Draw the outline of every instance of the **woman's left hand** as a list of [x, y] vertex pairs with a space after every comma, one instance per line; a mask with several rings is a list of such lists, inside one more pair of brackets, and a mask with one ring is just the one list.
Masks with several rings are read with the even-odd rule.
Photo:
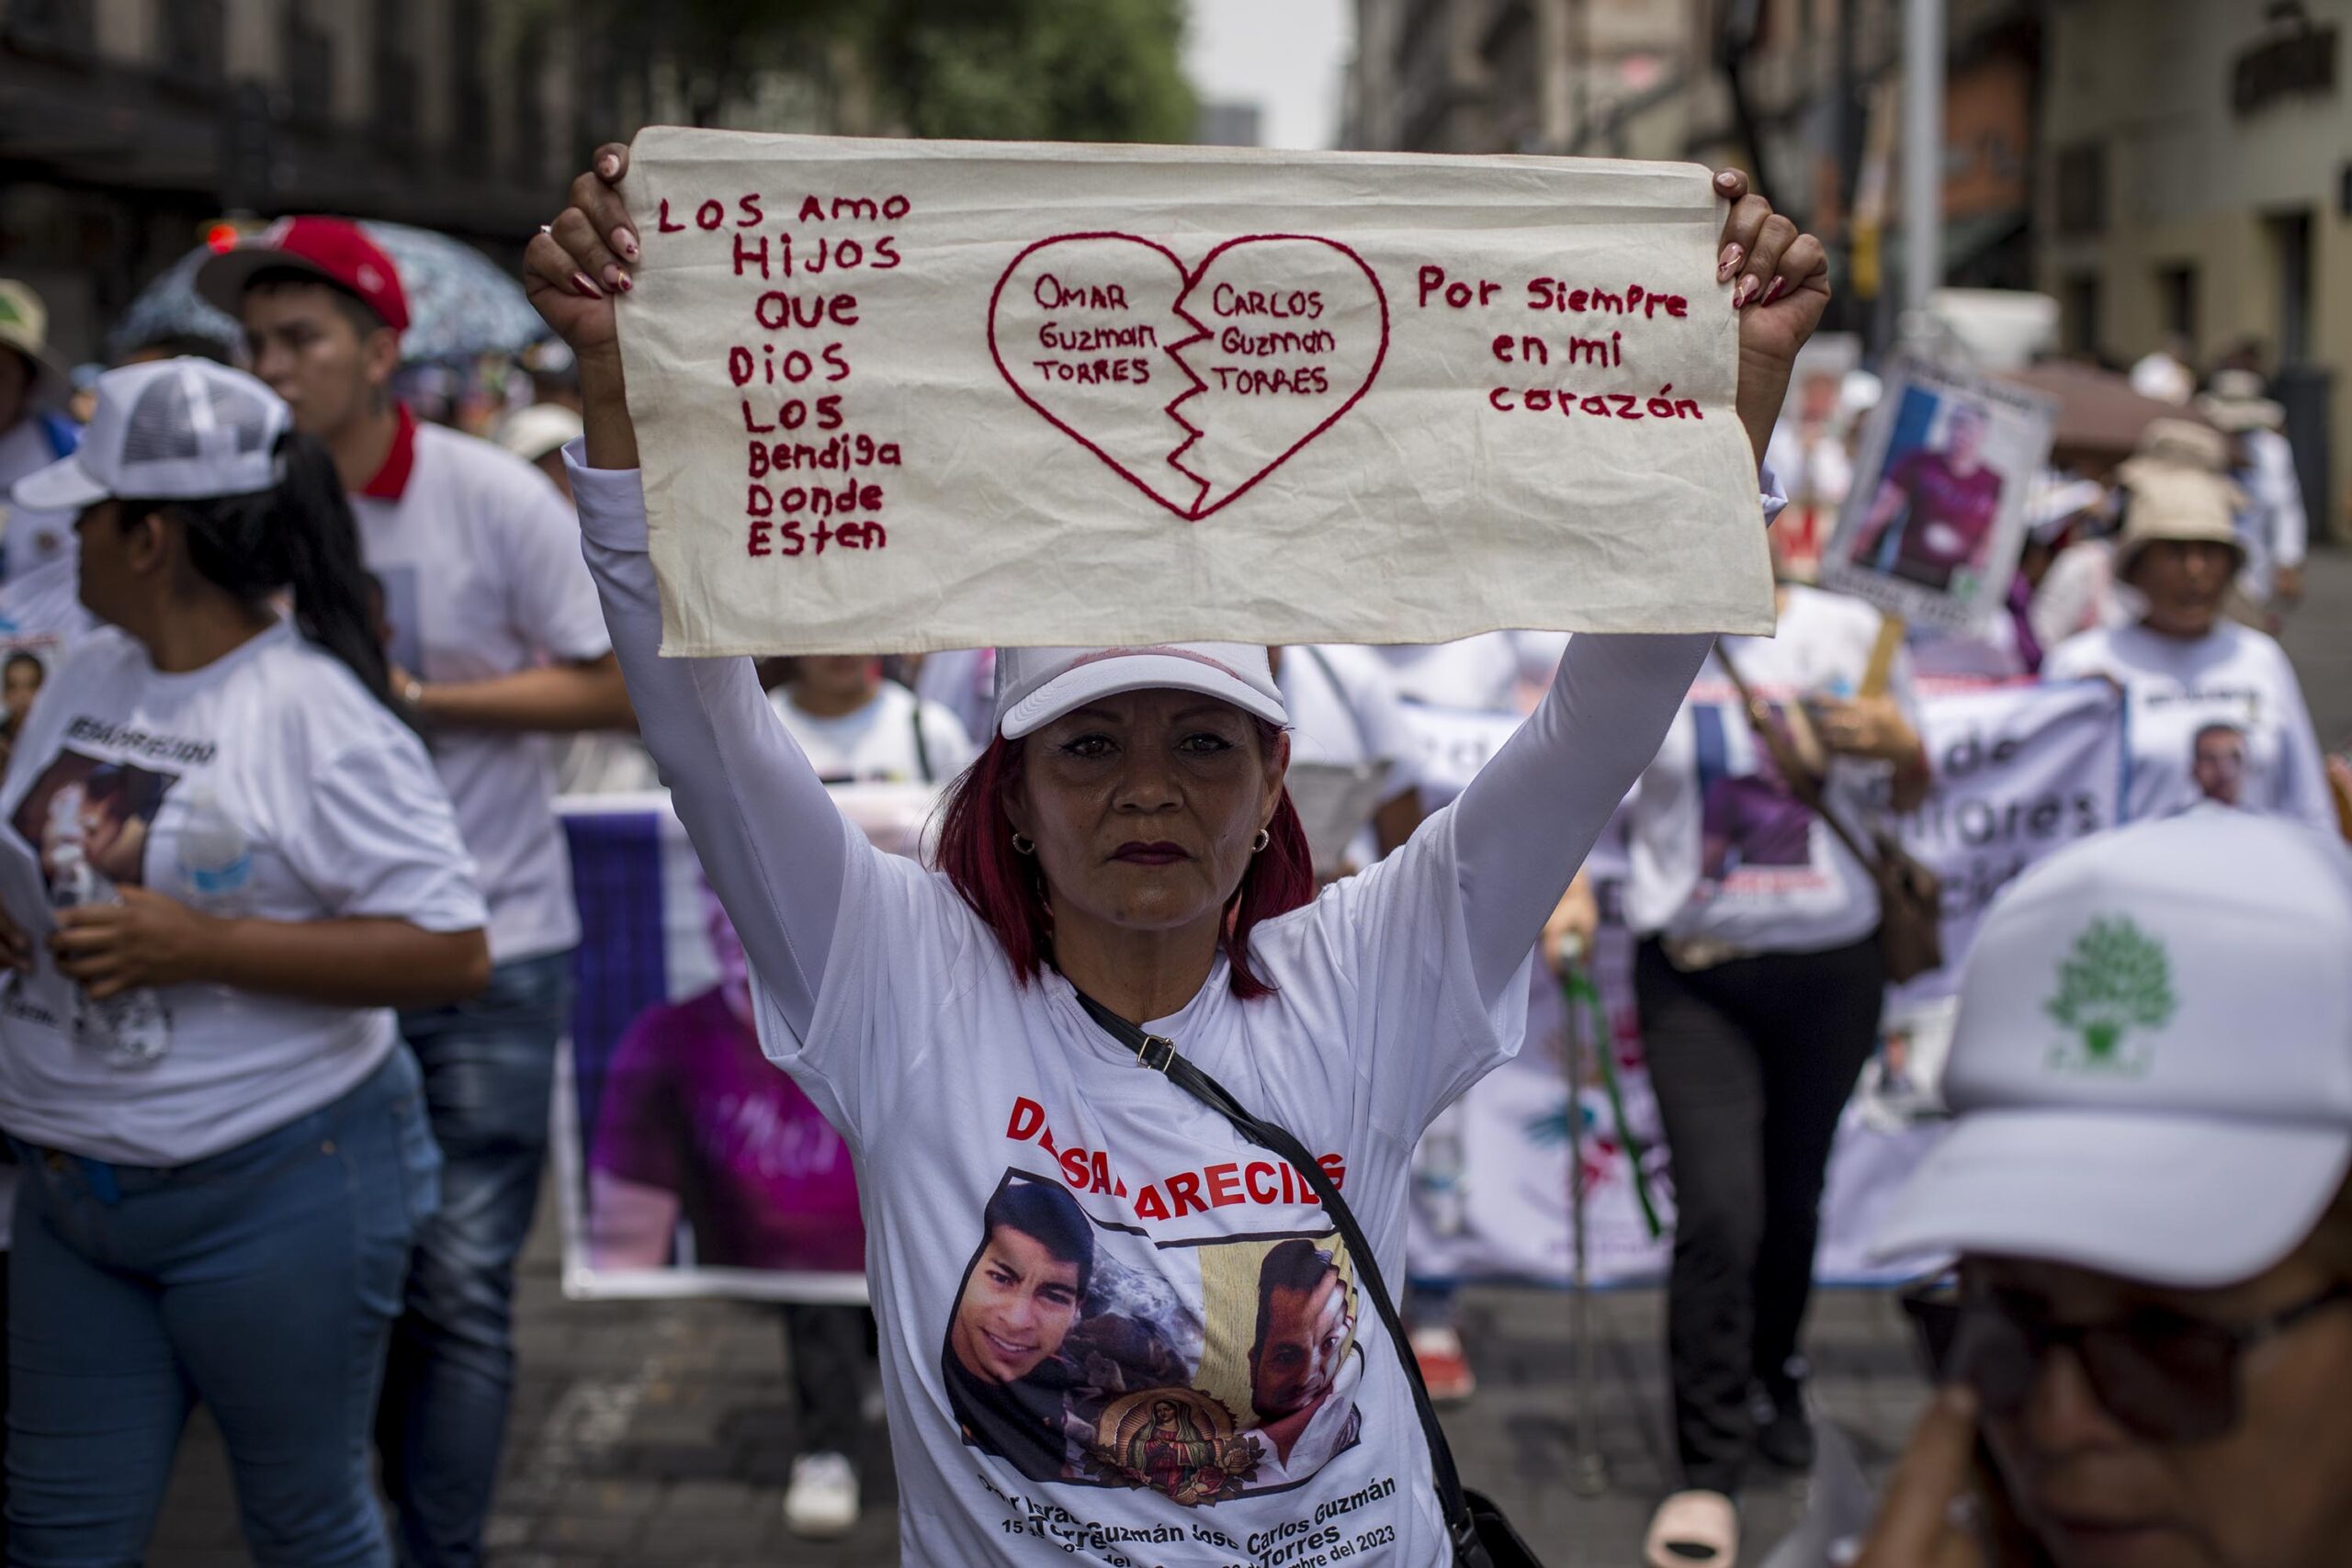
[[206, 977], [210, 937], [220, 922], [166, 896], [132, 885], [119, 888], [121, 902], [82, 906], [59, 911], [57, 930], [49, 940], [61, 973], [85, 987], [93, 999], [104, 999], [126, 990], [189, 982]]
[[1715, 175], [1714, 189], [1733, 205], [1719, 241], [1718, 281], [1732, 284], [1732, 307], [1739, 316], [1738, 413], [1759, 461], [1784, 402], [1795, 355], [1817, 327], [1830, 296], [1826, 249], [1815, 236], [1799, 231], [1792, 220], [1775, 212], [1767, 198], [1750, 191], [1745, 172], [1725, 169]]

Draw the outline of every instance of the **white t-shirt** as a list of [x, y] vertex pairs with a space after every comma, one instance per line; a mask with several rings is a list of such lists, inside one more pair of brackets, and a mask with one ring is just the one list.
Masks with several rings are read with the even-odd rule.
[[854, 712], [836, 717], [814, 716], [793, 705], [784, 686], [770, 693], [770, 703], [826, 784], [871, 783], [947, 784], [965, 770], [977, 752], [957, 717], [938, 703], [922, 703], [910, 690], [894, 682], [884, 681], [872, 699]]
[[[830, 959], [805, 1046], [763, 994], [761, 1037], [851, 1142], [887, 1344], [919, 1348], [888, 1382], [902, 1495], [902, 1558], [912, 1564], [1019, 1560], [1069, 1545], [1080, 1561], [1204, 1563], [1253, 1560], [1247, 1539], [1363, 1542], [1366, 1561], [1438, 1562], [1442, 1530], [1404, 1374], [1338, 1238], [1293, 1172], [1125, 1051], [1090, 1020], [1057, 973], [1019, 985], [992, 934], [944, 880], [905, 861], [853, 852]], [[1482, 1006], [1464, 931], [1449, 816], [1384, 862], [1254, 932], [1252, 951], [1275, 996], [1247, 1003], [1232, 996], [1222, 959], [1185, 1010], [1153, 1025], [1258, 1114], [1284, 1124], [1332, 1166], [1377, 1252], [1402, 1247], [1408, 1160], [1418, 1134], [1438, 1109], [1517, 1047], [1525, 987]], [[983, 1223], [987, 1205], [1011, 1187], [1064, 1233], [1057, 1248]], [[1275, 1348], [1255, 1357], [1262, 1303]], [[1233, 1546], [1203, 1545], [1196, 1529], [1224, 1533]]]
[[[49, 908], [107, 897], [109, 886], [132, 883], [222, 914], [292, 921], [365, 916], [399, 919], [436, 932], [481, 929], [486, 918], [447, 800], [419, 740], [367, 692], [345, 667], [281, 622], [201, 671], [158, 673], [139, 644], [111, 628], [92, 634], [52, 673], [0, 785], [0, 897], [20, 928], [45, 932]], [[101, 1159], [152, 1167], [188, 1163], [250, 1140], [346, 1093], [379, 1066], [397, 1038], [390, 1011], [324, 1006], [199, 983], [134, 994], [147, 1023], [161, 1025], [161, 1055], [132, 1066], [119, 1059], [109, 1022], [53, 967], [43, 946], [36, 973], [12, 977], [0, 1000], [0, 1125], [27, 1141]]]
[[2052, 681], [2107, 675], [2126, 693], [2126, 733], [2130, 764], [2126, 819], [2167, 817], [2208, 800], [2297, 818], [2332, 836], [2337, 830], [2319, 746], [2294, 671], [2277, 641], [2260, 632], [2225, 619], [2205, 637], [2191, 641], [2165, 637], [2139, 626], [2092, 630], [2068, 640], [2047, 658], [2042, 674]]
[[19, 508], [8, 495], [15, 482], [55, 461], [58, 456], [41, 417], [29, 412], [0, 434], [0, 514], [6, 521], [0, 543], [5, 545], [6, 581], [11, 582], [40, 569], [63, 563], [69, 570], [78, 554], [74, 528], [75, 513]]
[[[592, 583], [581, 561], [575, 515], [544, 472], [492, 445], [434, 424], [413, 427], [413, 463], [392, 495], [400, 457], [352, 501], [368, 568], [383, 586], [392, 662], [424, 682], [466, 682], [510, 674], [550, 662], [595, 660], [611, 650]], [[491, 954], [499, 964], [565, 950], [580, 939], [567, 849], [552, 809], [556, 737], [449, 728], [434, 731], [430, 746], [489, 902]]]
[[[1826, 826], [1790, 794], [1715, 656], [1711, 655], [1626, 807], [1631, 870], [1627, 894], [1628, 919], [1636, 933], [1711, 940], [1744, 952], [1818, 953], [1855, 942], [1874, 930], [1880, 918], [1875, 886], [1867, 871]], [[1878, 636], [1881, 612], [1859, 601], [1792, 584], [1773, 638], [1736, 637], [1721, 640], [1756, 696], [1783, 711], [1805, 695], [1850, 696], [1860, 685]], [[1880, 818], [1890, 765], [1838, 757], [1830, 760], [1826, 798], [1849, 829], [1865, 835]], [[1897, 655], [1888, 691], [1917, 727], [1906, 659]]]
[[1306, 761], [1351, 767], [1378, 762], [1389, 763], [1384, 791], [1390, 798], [1413, 785], [1416, 748], [1391, 670], [1378, 653], [1369, 649], [1342, 645], [1287, 647], [1283, 651], [1276, 679], [1290, 722], [1293, 765]]
[[942, 705], [957, 718], [968, 737], [982, 744], [994, 734], [994, 679], [997, 651], [993, 649], [940, 650], [925, 655], [917, 672], [913, 690], [925, 702]]
[[1408, 701], [1440, 706], [1498, 712], [1519, 710], [1518, 687], [1522, 681], [1538, 683], [1548, 680], [1566, 644], [1566, 635], [1523, 632], [1492, 632], [1441, 645], [1394, 645], [1378, 650], [1391, 668], [1399, 694]]

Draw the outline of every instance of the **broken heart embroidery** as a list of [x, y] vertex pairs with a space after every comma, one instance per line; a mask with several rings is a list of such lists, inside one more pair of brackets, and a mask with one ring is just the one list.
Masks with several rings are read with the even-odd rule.
[[1197, 522], [1233, 502], [1323, 434], [1363, 398], [1385, 361], [1390, 324], [1379, 279], [1354, 251], [1334, 241], [1305, 235], [1250, 235], [1218, 243], [1190, 271], [1168, 247], [1130, 233], [1093, 232], [1056, 236], [1027, 246], [1005, 269], [990, 299], [990, 350], [1006, 381], [1024, 402], [1133, 485], [1180, 517]]

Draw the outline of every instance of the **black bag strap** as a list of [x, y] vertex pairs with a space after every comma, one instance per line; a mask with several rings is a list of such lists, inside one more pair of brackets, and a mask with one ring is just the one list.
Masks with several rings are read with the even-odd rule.
[[1171, 1040], [1149, 1034], [1080, 990], [1076, 998], [1096, 1023], [1136, 1055], [1140, 1066], [1162, 1072], [1179, 1088], [1225, 1118], [1245, 1139], [1283, 1157], [1309, 1184], [1346, 1244], [1363, 1295], [1368, 1295], [1389, 1335], [1406, 1375], [1430, 1455], [1436, 1489], [1457, 1564], [1486, 1568], [1491, 1562], [1481, 1540], [1447, 1440], [1433, 1408], [1398, 1314], [1374, 1259], [1373, 1248], [1330, 1177], [1288, 1130], [1253, 1115], [1216, 1081], [1179, 1052]]
[[923, 723], [923, 702], [918, 694], [913, 705], [912, 717], [912, 737], [920, 780], [924, 784], [936, 783]]

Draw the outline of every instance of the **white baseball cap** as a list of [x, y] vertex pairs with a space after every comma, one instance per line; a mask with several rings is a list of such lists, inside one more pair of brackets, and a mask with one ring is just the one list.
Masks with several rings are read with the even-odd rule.
[[1172, 689], [1194, 692], [1220, 699], [1271, 723], [1287, 724], [1288, 718], [1265, 647], [1248, 644], [1205, 642], [1113, 648], [1012, 648], [1000, 649], [995, 671], [995, 728], [1007, 739], [1017, 739], [1084, 705], [1108, 695], [1145, 689]]
[[2272, 1268], [2303, 1242], [2352, 1169], [2352, 857], [2341, 842], [2289, 821], [2210, 807], [2104, 835], [2055, 855], [2020, 878], [1988, 914], [1967, 959], [1943, 1093], [1958, 1122], [1898, 1196], [1875, 1244], [1882, 1258], [1957, 1251], [2058, 1261], [2165, 1286], [2208, 1289], [2240, 1282]]
[[527, 461], [535, 461], [565, 446], [583, 434], [584, 423], [581, 414], [561, 404], [532, 404], [514, 412], [502, 423], [496, 435], [499, 446]]
[[151, 500], [183, 500], [244, 494], [271, 490], [283, 479], [277, 446], [293, 421], [288, 406], [263, 383], [245, 372], [197, 357], [183, 357], [108, 370], [96, 381], [96, 406], [78, 450], [16, 482], [14, 502], [27, 509], [74, 512], [118, 495]]

